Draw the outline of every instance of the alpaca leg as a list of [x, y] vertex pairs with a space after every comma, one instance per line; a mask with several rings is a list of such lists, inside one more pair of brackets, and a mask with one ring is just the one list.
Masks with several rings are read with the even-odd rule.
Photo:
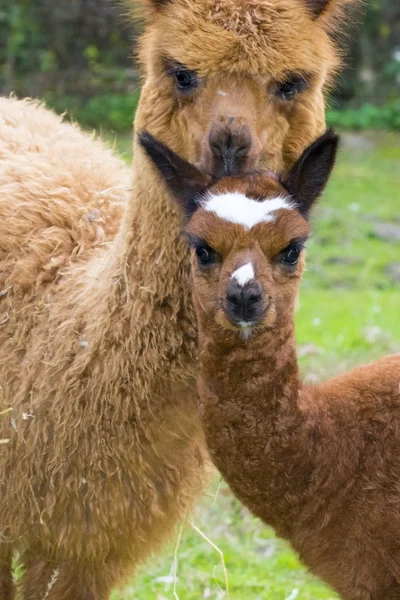
[[0, 600], [11, 600], [14, 596], [13, 591], [14, 587], [12, 573], [12, 549], [8, 543], [8, 545], [2, 544], [4, 545], [0, 545]]
[[65, 563], [55, 564], [38, 557], [37, 559], [31, 560], [29, 566], [25, 565], [25, 570], [21, 586], [22, 600], [108, 600], [112, 588], [116, 581], [115, 571], [104, 564], [101, 569], [96, 570], [82, 566], [75, 568], [70, 564]]

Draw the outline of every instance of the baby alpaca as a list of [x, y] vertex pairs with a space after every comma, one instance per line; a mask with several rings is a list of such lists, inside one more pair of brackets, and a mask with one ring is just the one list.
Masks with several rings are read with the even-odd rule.
[[304, 264], [304, 246], [310, 231], [309, 216], [312, 207], [324, 188], [334, 163], [338, 141], [337, 135], [329, 131], [306, 150], [291, 170], [279, 178], [269, 171], [214, 181], [145, 133], [140, 141], [162, 175], [186, 218], [184, 233], [190, 242], [193, 295], [199, 327], [199, 387], [203, 425], [212, 459], [238, 498], [256, 515], [291, 543], [309, 569], [330, 584], [346, 600], [400, 600], [400, 355], [389, 356], [371, 365], [364, 366], [317, 386], [302, 386], [297, 365], [294, 329], [294, 307]]

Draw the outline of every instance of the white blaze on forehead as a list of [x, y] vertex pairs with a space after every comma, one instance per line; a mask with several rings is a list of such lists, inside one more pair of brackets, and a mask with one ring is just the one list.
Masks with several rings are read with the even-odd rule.
[[243, 287], [245, 284], [254, 279], [255, 275], [253, 267], [251, 263], [248, 263], [235, 270], [230, 277], [236, 279], [239, 284]]
[[274, 212], [281, 209], [292, 210], [296, 208], [294, 203], [284, 197], [278, 197], [261, 201], [253, 200], [238, 192], [225, 193], [227, 194], [212, 195], [202, 203], [203, 208], [209, 212], [213, 212], [222, 219], [241, 225], [247, 229], [250, 229], [259, 223], [274, 221], [275, 217]]

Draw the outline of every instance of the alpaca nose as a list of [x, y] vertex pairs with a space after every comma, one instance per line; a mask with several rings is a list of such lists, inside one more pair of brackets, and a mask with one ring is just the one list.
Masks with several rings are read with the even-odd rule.
[[262, 292], [260, 284], [254, 280], [242, 286], [236, 279], [231, 278], [228, 284], [226, 292], [226, 301], [225, 312], [230, 321], [235, 324], [248, 323], [255, 323], [261, 320], [263, 316], [263, 312]]
[[233, 118], [228, 121], [228, 124], [224, 124], [212, 128], [209, 136], [209, 144], [212, 155], [213, 169], [214, 176], [219, 177], [235, 175], [243, 171], [249, 154], [252, 143], [250, 128], [246, 125], [236, 127]]

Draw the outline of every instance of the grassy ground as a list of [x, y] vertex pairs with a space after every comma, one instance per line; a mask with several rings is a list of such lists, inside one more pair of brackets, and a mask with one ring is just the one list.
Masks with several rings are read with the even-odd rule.
[[[400, 348], [399, 288], [400, 280], [400, 167], [400, 143], [398, 137], [388, 134], [373, 134], [360, 136], [346, 135], [342, 152], [330, 185], [314, 217], [314, 235], [308, 245], [308, 268], [303, 282], [299, 309], [296, 317], [300, 364], [306, 380], [312, 382]], [[223, 553], [229, 580], [230, 598], [237, 600], [319, 600], [337, 597], [332, 592], [306, 572], [290, 549], [238, 504], [216, 477], [208, 493], [200, 500], [192, 521]], [[216, 600], [226, 598], [224, 574], [218, 552], [189, 524], [184, 526], [179, 546], [174, 540], [164, 551], [163, 555], [149, 562], [132, 585], [114, 594], [113, 600], [163, 600], [173, 598], [183, 600], [205, 599]], [[130, 160], [130, 136], [123, 136], [117, 140], [117, 148]], [[173, 576], [174, 552], [177, 558], [177, 575]], [[174, 579], [177, 593], [174, 597]]]

